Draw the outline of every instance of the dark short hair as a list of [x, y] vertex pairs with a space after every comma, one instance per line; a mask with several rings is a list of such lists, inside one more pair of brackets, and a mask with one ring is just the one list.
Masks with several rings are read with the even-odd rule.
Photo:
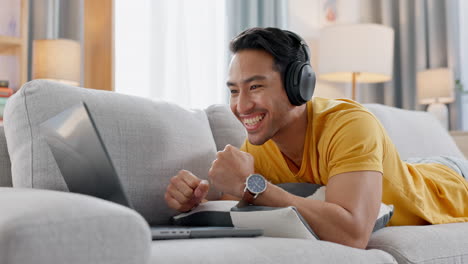
[[284, 74], [288, 65], [294, 61], [305, 61], [306, 56], [299, 41], [290, 37], [281, 29], [269, 27], [265, 28], [255, 27], [243, 31], [230, 42], [230, 49], [232, 53], [236, 53], [240, 51], [248, 49], [261, 50], [265, 51], [272, 55], [274, 59], [274, 70], [278, 71], [283, 79], [284, 81]]

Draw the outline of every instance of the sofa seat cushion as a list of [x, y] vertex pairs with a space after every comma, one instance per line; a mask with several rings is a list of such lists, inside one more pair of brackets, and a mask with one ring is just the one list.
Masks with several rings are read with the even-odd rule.
[[355, 263], [384, 263], [388, 264], [392, 263], [396, 263], [393, 257], [387, 253], [379, 250], [361, 250], [329, 242], [313, 240], [280, 238], [258, 237], [254, 238], [222, 238], [200, 239], [166, 240], [168, 241], [153, 241], [151, 252], [151, 264], [162, 263], [182, 264], [191, 263], [211, 263], [215, 264], [222, 263], [244, 263], [242, 264], [253, 263], [257, 264], [266, 263], [293, 263], [297, 264], [304, 263], [346, 263], [350, 264]]
[[[43, 80], [36, 80], [26, 84], [8, 100], [4, 114], [5, 133], [12, 164], [12, 179], [14, 187], [28, 187], [66, 191], [67, 187], [49, 148], [38, 127], [41, 123], [68, 108], [82, 101], [86, 103], [99, 131], [125, 191], [136, 210], [144, 216], [148, 222], [156, 224], [167, 224], [171, 216], [178, 213], [174, 210], [170, 210], [164, 201], [164, 194], [170, 178], [182, 169], [187, 169], [201, 178], [207, 178], [209, 169], [216, 154], [216, 147], [206, 113], [202, 110], [189, 110], [164, 101], [157, 101], [111, 92], [80, 88]], [[215, 198], [218, 194], [214, 189], [210, 198]]]
[[424, 226], [408, 226], [388, 227], [380, 230], [373, 234], [367, 248], [374, 249], [379, 249], [387, 252], [394, 256], [398, 263], [402, 264], [407, 263], [430, 264], [468, 263], [468, 223], [457, 223], [453, 224], [447, 224]]

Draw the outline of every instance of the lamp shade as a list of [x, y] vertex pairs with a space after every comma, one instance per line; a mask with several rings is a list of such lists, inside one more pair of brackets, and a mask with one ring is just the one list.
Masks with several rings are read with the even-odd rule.
[[450, 103], [454, 101], [454, 86], [455, 84], [453, 72], [450, 68], [437, 68], [435, 69], [429, 69], [424, 71], [418, 72], [417, 77], [417, 84], [418, 100], [420, 104], [429, 104], [437, 102], [440, 103]]
[[389, 81], [392, 77], [393, 65], [394, 33], [393, 29], [386, 26], [375, 24], [339, 24], [326, 27], [320, 31], [319, 46], [319, 57], [318, 78], [324, 80], [339, 82], [351, 82], [353, 73], [357, 73], [356, 78], [356, 82], [367, 83], [372, 83]]
[[81, 67], [81, 59], [80, 44], [76, 41], [65, 39], [44, 39], [40, 40], [34, 40], [33, 45], [33, 68], [32, 79], [48, 79], [66, 83], [72, 85], [79, 86], [81, 77], [80, 73]]

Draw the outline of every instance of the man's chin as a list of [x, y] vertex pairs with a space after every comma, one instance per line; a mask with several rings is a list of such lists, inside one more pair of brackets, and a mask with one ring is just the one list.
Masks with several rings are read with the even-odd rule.
[[249, 143], [253, 145], [260, 146], [258, 145], [262, 145], [269, 139], [254, 137], [250, 137], [249, 135], [248, 139]]

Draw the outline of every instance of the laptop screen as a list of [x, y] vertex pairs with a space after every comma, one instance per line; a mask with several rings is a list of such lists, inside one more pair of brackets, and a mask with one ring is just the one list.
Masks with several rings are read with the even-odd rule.
[[48, 144], [68, 188], [72, 192], [90, 195], [131, 207], [116, 172], [93, 120], [85, 103], [84, 102], [67, 109], [55, 116], [42, 123], [40, 126], [41, 133]]

